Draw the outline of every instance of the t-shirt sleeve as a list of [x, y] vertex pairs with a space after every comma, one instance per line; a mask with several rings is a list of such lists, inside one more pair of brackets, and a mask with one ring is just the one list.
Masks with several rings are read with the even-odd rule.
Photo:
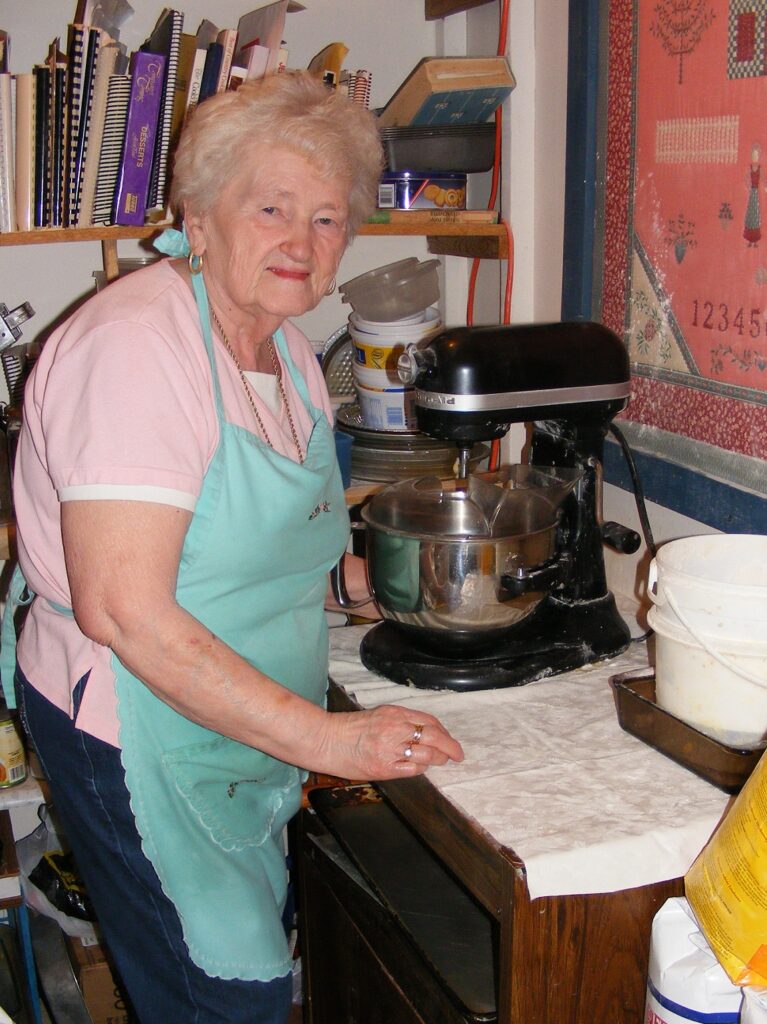
[[44, 402], [40, 402], [42, 427], [46, 442], [47, 469], [60, 500], [106, 497], [159, 501], [192, 509], [200, 492], [205, 471], [217, 443], [217, 424], [205, 364], [189, 356], [189, 347], [143, 323], [120, 321], [90, 329], [78, 337], [64, 338], [45, 382]]

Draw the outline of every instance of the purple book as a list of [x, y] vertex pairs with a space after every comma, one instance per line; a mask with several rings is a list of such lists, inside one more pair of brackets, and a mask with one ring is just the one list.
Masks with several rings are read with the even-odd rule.
[[121, 163], [115, 194], [113, 222], [118, 225], [144, 225], [145, 213], [161, 104], [163, 79], [165, 68], [165, 56], [141, 51], [135, 51], [131, 63], [131, 91]]

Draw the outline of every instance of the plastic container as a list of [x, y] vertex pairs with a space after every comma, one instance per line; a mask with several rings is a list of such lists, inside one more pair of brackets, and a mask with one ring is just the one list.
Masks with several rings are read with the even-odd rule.
[[737, 1024], [740, 1019], [741, 990], [731, 983], [701, 931], [685, 897], [676, 897], [666, 901], [653, 919], [649, 959], [647, 993], [644, 1020], [650, 1024], [688, 1024], [706, 1021], [718, 1024]]
[[767, 638], [767, 536], [744, 534], [719, 534], [685, 538], [667, 543], [661, 547], [649, 567], [648, 582], [648, 595], [656, 607], [658, 621], [677, 627], [686, 628], [676, 609], [681, 610], [682, 615], [691, 628], [712, 636], [720, 635], [728, 640], [735, 639], [751, 640], [759, 637]]
[[729, 746], [755, 747], [762, 743], [767, 733], [767, 539], [766, 535], [712, 535], [681, 539], [663, 546], [649, 567], [648, 592], [653, 604], [647, 619], [656, 634], [656, 695], [659, 706]]
[[400, 356], [408, 345], [425, 342], [442, 329], [442, 323], [436, 309], [430, 311], [429, 319], [420, 324], [407, 328], [395, 329], [395, 325], [391, 324], [391, 330], [376, 334], [366, 333], [353, 326], [354, 320], [350, 321], [349, 332], [352, 340], [353, 352], [352, 373], [355, 381], [369, 387], [403, 387], [397, 371], [397, 364]]
[[432, 306], [420, 312], [419, 318], [416, 322], [408, 318], [387, 322], [380, 322], [367, 320], [354, 311], [350, 316], [349, 321], [350, 332], [354, 338], [354, 332], [363, 337], [363, 342], [367, 337], [381, 340], [394, 339], [405, 342], [416, 342], [436, 332], [442, 325], [441, 316], [436, 306]]
[[743, 989], [743, 1003], [741, 1011], [740, 1024], [767, 1024], [767, 988], [748, 986]]
[[439, 260], [433, 259], [420, 262], [416, 257], [378, 268], [342, 284], [339, 289], [343, 301], [349, 303], [356, 312], [369, 321], [390, 322], [414, 315], [435, 304], [439, 298], [439, 285], [437, 271]]
[[363, 423], [368, 427], [379, 430], [392, 431], [409, 431], [415, 429], [415, 414], [412, 388], [370, 388], [356, 383], [355, 388]]
[[655, 634], [656, 698], [659, 706], [706, 734], [729, 746], [747, 749], [763, 745], [767, 736], [767, 638], [747, 640], [704, 634], [697, 630], [695, 636], [681, 626], [674, 626], [653, 607], [648, 614], [648, 621]]

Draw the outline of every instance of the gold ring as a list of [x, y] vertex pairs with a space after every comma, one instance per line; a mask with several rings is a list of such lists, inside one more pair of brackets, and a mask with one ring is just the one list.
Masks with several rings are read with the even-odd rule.
[[412, 756], [413, 752], [411, 745], [409, 745], [405, 748], [404, 753], [404, 758], [409, 760]]
[[415, 725], [413, 734], [411, 740], [411, 745], [414, 745], [420, 742], [424, 726], [425, 725], [419, 724], [420, 725]]

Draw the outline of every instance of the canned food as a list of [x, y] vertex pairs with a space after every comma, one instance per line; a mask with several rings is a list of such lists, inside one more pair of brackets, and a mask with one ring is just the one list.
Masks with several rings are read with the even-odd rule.
[[0, 721], [0, 788], [7, 788], [23, 782], [27, 776], [27, 770], [26, 755], [23, 741], [19, 730], [17, 721], [6, 712]]

